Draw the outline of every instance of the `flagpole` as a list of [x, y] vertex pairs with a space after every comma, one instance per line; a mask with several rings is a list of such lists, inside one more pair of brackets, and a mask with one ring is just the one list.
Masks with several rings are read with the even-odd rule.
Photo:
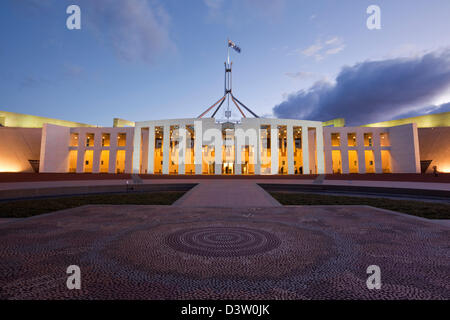
[[230, 51], [229, 38], [227, 38], [227, 62], [229, 66], [230, 63]]
[[233, 42], [227, 38], [227, 59], [225, 63], [224, 62], [225, 68], [224, 95], [221, 99], [199, 116], [201, 118], [214, 107], [219, 104], [212, 116], [213, 119], [215, 116], [226, 100], [227, 100], [227, 107], [225, 115], [229, 123], [231, 115], [230, 106], [230, 99], [234, 103], [245, 119], [246, 117], [242, 111], [237, 104], [241, 105], [244, 108], [256, 118], [260, 117], [252, 111], [235, 97], [232, 92], [232, 63], [230, 57], [230, 48], [233, 48], [236, 52], [240, 53], [242, 49]]
[[229, 78], [228, 71], [230, 64], [230, 41], [228, 37], [227, 40], [227, 58], [226, 73], [227, 77], [226, 75], [227, 89], [226, 88], [227, 101], [227, 108], [226, 117], [229, 122], [229, 113], [230, 109], [229, 102], [229, 96], [228, 92], [230, 84], [229, 83]]

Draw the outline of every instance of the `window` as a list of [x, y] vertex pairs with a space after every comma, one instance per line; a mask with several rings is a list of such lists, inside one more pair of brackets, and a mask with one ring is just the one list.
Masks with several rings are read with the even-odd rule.
[[117, 137], [117, 145], [118, 147], [122, 147], [126, 146], [126, 133], [119, 133]]
[[390, 146], [389, 134], [386, 131], [385, 133], [381, 133], [380, 136], [380, 142], [381, 146]]
[[391, 155], [389, 150], [381, 150], [381, 154], [382, 168], [383, 173], [390, 173], [392, 172], [391, 167]]
[[69, 153], [69, 172], [74, 173], [76, 172], [77, 166], [77, 161], [78, 151], [76, 150], [70, 150]]
[[94, 145], [94, 139], [95, 135], [93, 133], [90, 133], [86, 134], [86, 147], [93, 147]]
[[366, 169], [366, 173], [375, 173], [374, 158], [374, 151], [372, 150], [365, 150], [365, 155]]
[[101, 152], [100, 161], [101, 159], [100, 166], [100, 173], [108, 173], [109, 169], [109, 157], [110, 151], [108, 150], [102, 150]]
[[340, 145], [340, 133], [332, 133], [331, 136], [331, 145], [334, 146], [339, 147]]
[[84, 170], [82, 170], [86, 173], [92, 173], [93, 165], [92, 167], [93, 161], [93, 150], [88, 150], [85, 152], [84, 161]]
[[332, 150], [332, 170], [333, 174], [341, 174], [342, 172], [342, 160], [341, 151], [339, 150]]
[[357, 151], [353, 150], [349, 150], [348, 152], [349, 168], [349, 172], [352, 173], [358, 173], [359, 171], [358, 160], [358, 156]]
[[356, 139], [356, 133], [349, 133], [347, 134], [348, 138], [348, 145], [349, 147], [353, 147], [357, 146]]
[[373, 145], [373, 140], [372, 133], [364, 133], [364, 146], [368, 147], [372, 147]]
[[77, 133], [71, 133], [70, 138], [70, 146], [73, 146], [74, 147], [79, 145], [79, 134]]
[[102, 136], [102, 147], [109, 147], [110, 145], [110, 134], [108, 133], [103, 133]]

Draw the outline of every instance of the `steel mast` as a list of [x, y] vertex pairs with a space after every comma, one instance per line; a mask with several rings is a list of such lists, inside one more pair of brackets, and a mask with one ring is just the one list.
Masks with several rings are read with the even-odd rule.
[[214, 118], [217, 113], [225, 101], [227, 99], [227, 108], [225, 111], [225, 115], [226, 116], [228, 123], [231, 117], [230, 102], [230, 99], [237, 108], [243, 117], [243, 118], [247, 118], [245, 114], [240, 107], [242, 107], [255, 117], [258, 118], [260, 117], [252, 111], [235, 97], [232, 92], [232, 62], [230, 58], [230, 49], [231, 45], [235, 45], [227, 38], [227, 59], [224, 64], [225, 68], [224, 91], [224, 95], [215, 103], [203, 112], [198, 118], [201, 118], [212, 109], [217, 105], [218, 105], [211, 117]]

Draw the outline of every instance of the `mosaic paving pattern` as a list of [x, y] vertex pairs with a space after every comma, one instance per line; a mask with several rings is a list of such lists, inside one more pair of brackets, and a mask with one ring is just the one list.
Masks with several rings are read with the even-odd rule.
[[187, 253], [192, 254], [209, 257], [235, 257], [252, 255], [269, 251], [279, 246], [280, 241], [276, 235], [260, 230], [238, 227], [205, 227], [207, 228], [187, 229], [183, 229], [168, 236], [166, 241], [173, 249]]
[[[0, 225], [0, 299], [450, 299], [450, 229], [444, 226], [368, 207], [351, 206], [251, 208], [185, 208], [154, 206], [88, 206]], [[73, 291], [66, 289], [66, 268], [70, 265], [77, 265], [81, 267], [82, 290]], [[382, 290], [368, 290], [366, 268], [374, 264], [381, 267]]]

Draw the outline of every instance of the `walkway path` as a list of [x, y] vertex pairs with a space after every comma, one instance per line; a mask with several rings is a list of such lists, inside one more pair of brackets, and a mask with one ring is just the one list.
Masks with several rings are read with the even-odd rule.
[[276, 207], [281, 205], [264, 190], [257, 185], [255, 181], [237, 180], [212, 180], [206, 181], [202, 181], [195, 187], [189, 191], [182, 197], [173, 204], [174, 206], [189, 207], [226, 207], [230, 208], [245, 207]]

